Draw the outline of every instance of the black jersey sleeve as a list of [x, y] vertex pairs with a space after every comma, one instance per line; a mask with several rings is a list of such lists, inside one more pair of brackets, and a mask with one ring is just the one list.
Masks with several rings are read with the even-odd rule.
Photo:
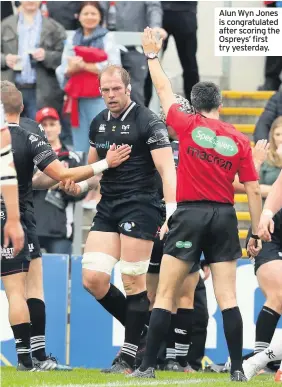
[[38, 135], [47, 143], [48, 143], [48, 140], [45, 131], [43, 127], [39, 122], [39, 124], [35, 121], [26, 117], [21, 117], [20, 120], [20, 126], [27, 131], [33, 134], [37, 134]]
[[94, 118], [91, 123], [89, 131], [89, 142], [90, 146], [94, 147], [94, 148], [96, 147], [95, 142], [96, 129], [98, 124], [97, 118]]
[[145, 127], [145, 139], [151, 151], [157, 149], [171, 146], [170, 144], [168, 132], [166, 127], [164, 123], [159, 119], [157, 115], [156, 115], [147, 108], [142, 114], [141, 118], [142, 127]]
[[35, 166], [42, 171], [51, 163], [55, 160], [57, 159], [57, 157], [56, 153], [52, 150], [51, 146], [47, 143], [39, 136], [35, 134], [28, 134], [27, 139], [27, 147], [32, 157]]

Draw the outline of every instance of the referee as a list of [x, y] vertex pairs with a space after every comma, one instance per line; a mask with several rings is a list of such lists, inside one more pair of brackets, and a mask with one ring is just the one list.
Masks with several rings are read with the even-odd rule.
[[241, 257], [241, 249], [238, 234], [236, 214], [234, 208], [234, 191], [232, 183], [237, 172], [240, 182], [244, 184], [248, 198], [252, 222], [252, 234], [248, 246], [249, 254], [256, 255], [262, 246], [257, 236], [259, 217], [261, 213], [261, 198], [258, 182], [258, 177], [253, 161], [249, 140], [232, 126], [219, 120], [219, 113], [221, 106], [221, 94], [217, 86], [209, 82], [198, 83], [192, 88], [191, 101], [196, 113], [186, 114], [177, 103], [169, 81], [161, 67], [157, 56], [162, 44], [148, 27], [143, 34], [143, 49], [149, 60], [149, 68], [153, 83], [159, 95], [164, 112], [167, 117], [167, 124], [177, 132], [179, 140], [179, 158], [177, 188], [177, 209], [168, 221], [169, 231], [161, 266], [160, 278], [156, 300], [151, 316], [145, 356], [140, 368], [133, 373], [132, 377], [154, 377], [154, 370], [158, 349], [170, 325], [172, 305], [179, 287], [183, 283], [193, 264], [198, 263], [202, 252], [211, 268], [215, 293], [223, 318], [224, 330], [231, 360], [231, 381], [246, 381], [242, 367], [243, 327], [242, 319], [236, 300], [236, 260]]

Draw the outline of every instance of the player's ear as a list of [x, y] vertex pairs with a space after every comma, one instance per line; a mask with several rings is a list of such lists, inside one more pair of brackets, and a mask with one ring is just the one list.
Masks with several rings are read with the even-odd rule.
[[129, 95], [130, 95], [132, 88], [131, 84], [128, 84], [127, 89], [127, 90], [126, 94]]
[[22, 103], [21, 109], [21, 113], [22, 113], [24, 109], [24, 105]]

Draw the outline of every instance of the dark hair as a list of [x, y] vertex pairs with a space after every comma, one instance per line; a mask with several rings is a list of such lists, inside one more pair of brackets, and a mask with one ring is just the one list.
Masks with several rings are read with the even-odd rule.
[[6, 114], [16, 114], [20, 115], [22, 111], [23, 105], [23, 101], [22, 94], [16, 87], [12, 82], [6, 81], [1, 81], [1, 100]]
[[102, 7], [101, 6], [99, 1], [82, 1], [78, 13], [79, 16], [83, 9], [83, 8], [87, 6], [92, 6], [96, 8], [99, 12], [101, 17], [100, 25], [102, 25], [104, 20], [104, 11]]
[[210, 112], [211, 110], [218, 109], [222, 103], [222, 99], [221, 92], [218, 86], [211, 82], [199, 82], [193, 86], [191, 93], [191, 102], [194, 108], [199, 112]]
[[121, 79], [125, 86], [126, 89], [130, 83], [130, 76], [129, 74], [122, 66], [118, 65], [110, 65], [105, 68], [99, 73], [99, 81], [101, 81], [101, 78], [104, 73], [114, 74], [116, 72], [120, 73]]

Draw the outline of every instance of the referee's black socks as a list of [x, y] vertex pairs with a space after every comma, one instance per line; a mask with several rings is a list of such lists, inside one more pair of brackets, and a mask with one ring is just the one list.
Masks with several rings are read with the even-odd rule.
[[165, 340], [170, 326], [171, 318], [171, 312], [167, 310], [158, 308], [154, 308], [151, 314], [150, 323], [148, 332], [146, 349], [144, 357], [141, 365], [139, 370], [143, 371], [150, 367], [154, 367], [155, 369], [157, 358], [158, 352], [162, 342]]
[[243, 326], [242, 317], [239, 309], [237, 306], [232, 308], [226, 309], [222, 311], [224, 330], [228, 348], [231, 361], [231, 375], [235, 371], [243, 371], [242, 366], [242, 361], [243, 339]]
[[45, 337], [46, 317], [45, 304], [43, 300], [35, 298], [28, 298], [27, 302], [29, 310], [31, 323], [31, 337], [30, 341], [31, 345], [32, 357], [33, 357], [40, 361], [44, 361], [47, 358], [45, 350]]
[[114, 317], [124, 326], [125, 326], [126, 315], [126, 311], [127, 307], [126, 298], [122, 292], [116, 287], [112, 284], [110, 284], [110, 287], [108, 292], [102, 299], [98, 300], [97, 301]]
[[258, 317], [256, 327], [256, 333], [255, 348], [254, 352], [257, 353], [262, 351], [266, 349], [269, 345], [271, 341], [280, 318], [280, 314], [268, 307], [264, 306], [263, 307]]
[[140, 342], [141, 334], [143, 330], [148, 317], [149, 305], [149, 301], [147, 295], [147, 290], [138, 294], [127, 296], [126, 302], [127, 306], [125, 324], [125, 339], [124, 344], [122, 348], [120, 357], [132, 368], [134, 364], [135, 358], [138, 348]]

